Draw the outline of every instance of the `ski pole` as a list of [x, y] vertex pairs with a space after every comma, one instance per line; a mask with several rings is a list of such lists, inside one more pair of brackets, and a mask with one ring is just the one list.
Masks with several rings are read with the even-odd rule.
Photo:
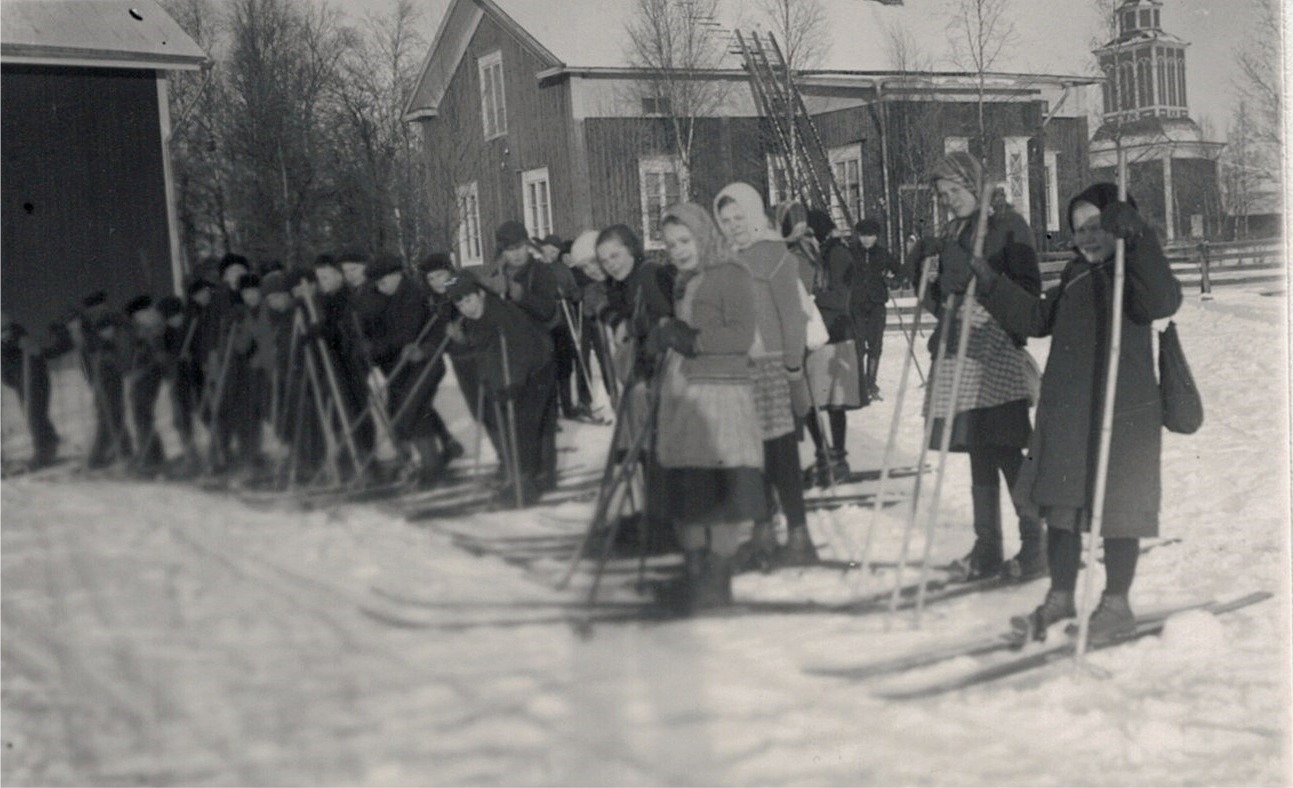
[[[309, 383], [309, 387], [319, 420], [322, 434], [325, 442], [326, 466], [330, 472], [335, 483], [341, 484], [341, 477], [338, 456], [340, 451], [335, 435], [332, 430], [332, 421], [324, 402], [319, 381], [319, 377], [314, 358], [306, 347], [305, 358], [305, 365]], [[337, 410], [344, 421], [344, 410], [338, 405]]]
[[[918, 293], [915, 309], [915, 314], [911, 336], [907, 344], [908, 353], [914, 365], [923, 386], [926, 381], [926, 377], [921, 368], [918, 360], [915, 356], [915, 340], [920, 331], [920, 322], [919, 317], [920, 313], [922, 296]], [[890, 291], [890, 299], [899, 322], [900, 330], [907, 339], [907, 333], [901, 310], [894, 295]], [[922, 283], [919, 287], [920, 294], [924, 292], [923, 276]]]
[[590, 395], [593, 390], [590, 374], [584, 362], [580, 348], [581, 340], [579, 333], [575, 329], [571, 313], [568, 304], [565, 299], [560, 299], [560, 303], [566, 325], [574, 343], [574, 354], [576, 358], [577, 368]]
[[484, 409], [484, 388], [478, 385], [476, 395], [474, 446], [475, 458], [473, 472], [479, 481], [481, 476], [482, 462], [481, 458]]
[[500, 328], [499, 336], [501, 352], [502, 373], [506, 395], [505, 402], [509, 440], [512, 448], [511, 455], [511, 462], [514, 475], [514, 486], [517, 508], [524, 508], [524, 497], [520, 472], [519, 446], [517, 438], [517, 431], [515, 407], [509, 361], [507, 338]]
[[[356, 445], [352, 428], [335, 370], [333, 366], [323, 336], [315, 337], [319, 355], [319, 360], [333, 398], [337, 405], [336, 411], [343, 429], [343, 436], [351, 455], [352, 463], [357, 468], [354, 481], [357, 485], [363, 477], [358, 470], [360, 456]], [[311, 293], [307, 291], [304, 296], [303, 301], [311, 326], [319, 323], [318, 313]], [[307, 356], [308, 364], [313, 364], [313, 356]]]
[[382, 430], [393, 447], [399, 447], [395, 433], [394, 424], [389, 414], [386, 397], [389, 390], [390, 378], [381, 383], [374, 380], [374, 374], [379, 368], [374, 362], [370, 352], [362, 340], [364, 336], [356, 311], [351, 310], [349, 314], [357, 336], [361, 339], [359, 345], [367, 372], [365, 376], [365, 385], [369, 393], [369, 405], [355, 420], [352, 429], [357, 428], [366, 416], [371, 413], [378, 427]]
[[[404, 400], [391, 418], [392, 424], [399, 423], [414, 400], [413, 393], [419, 390], [423, 383], [445, 351], [450, 338], [446, 336], [427, 361], [419, 375], [410, 389], [410, 394]], [[365, 459], [361, 465], [361, 471], [367, 469], [376, 458], [376, 447]]]
[[[1094, 594], [1093, 582], [1097, 543], [1101, 540], [1107, 484], [1121, 346], [1122, 317], [1125, 282], [1125, 240], [1117, 237], [1115, 246], [1112, 301], [1110, 311], [1110, 339], [1095, 480], [1092, 504], [1089, 543], [1087, 549], [1087, 567], [1078, 611], [1078, 638], [1075, 652], [1075, 666], [1082, 666], [1089, 639], [1089, 622]], [[1119, 202], [1126, 202], [1126, 153], [1120, 146], [1117, 152], [1117, 182]]]
[[[905, 336], [909, 345], [909, 353], [904, 356], [893, 412], [881, 464], [879, 486], [873, 503], [871, 516], [865, 533], [860, 563], [862, 584], [866, 583], [869, 573], [873, 536], [890, 479], [891, 465], [912, 365], [914, 358], [914, 343], [919, 329], [921, 317], [921, 308], [924, 298], [928, 279], [922, 275], [918, 284], [917, 307], [913, 323], [913, 330], [910, 336]], [[923, 475], [923, 464], [919, 471]]]
[[[968, 340], [972, 329], [971, 318], [972, 309], [976, 304], [975, 295], [977, 280], [972, 275], [960, 304], [961, 316], [956, 357], [954, 362], [949, 402], [940, 439], [939, 462], [935, 474], [935, 483], [932, 497], [928, 508], [925, 541], [917, 590], [917, 602], [915, 612], [915, 623], [918, 628], [921, 622], [926, 594], [926, 583], [945, 473], [946, 461], [950, 449], [951, 437], [958, 412], [958, 402], [968, 348]], [[983, 257], [986, 238], [990, 197], [986, 175], [980, 180], [980, 200], [973, 244], [973, 254], [975, 258]], [[956, 318], [954, 313], [949, 316], [949, 326]]]

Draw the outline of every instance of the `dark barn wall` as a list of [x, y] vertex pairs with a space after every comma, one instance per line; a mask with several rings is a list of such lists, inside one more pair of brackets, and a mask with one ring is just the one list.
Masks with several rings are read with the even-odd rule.
[[[1060, 228], [1056, 233], [1043, 233], [1044, 243], [1039, 244], [1039, 249], [1067, 249], [1071, 235], [1067, 222], [1067, 207], [1069, 200], [1092, 182], [1089, 164], [1088, 125], [1086, 117], [1070, 118], [1052, 118], [1045, 130], [1046, 149], [1057, 153], [1057, 187]], [[1038, 216], [1042, 220], [1041, 229], [1045, 229], [1045, 212]], [[1041, 185], [1044, 192], [1045, 184], [1044, 176]]]
[[105, 289], [114, 309], [143, 291], [160, 297], [173, 291], [156, 84], [154, 71], [5, 65], [3, 69], [3, 111], [0, 116], [3, 161], [0, 263], [4, 309], [17, 320], [37, 329], [44, 326], [90, 290]]

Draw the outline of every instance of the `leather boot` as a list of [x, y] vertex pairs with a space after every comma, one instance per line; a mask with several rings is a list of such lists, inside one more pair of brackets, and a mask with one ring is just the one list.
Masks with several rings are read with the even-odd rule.
[[1048, 573], [1049, 569], [1047, 554], [1046, 537], [1041, 523], [1038, 519], [1030, 517], [1020, 517], [1019, 526], [1021, 541], [1020, 551], [1016, 556], [1005, 563], [1002, 568], [1002, 578], [1016, 582], [1020, 582], [1032, 579]]
[[1090, 640], [1097, 643], [1123, 639], [1134, 633], [1136, 629], [1136, 621], [1126, 594], [1110, 594], [1106, 592], [1102, 596], [1099, 603], [1089, 619], [1088, 635]]
[[775, 564], [780, 547], [776, 539], [774, 524], [770, 521], [759, 521], [754, 524], [750, 539], [739, 547], [731, 562], [735, 572], [758, 571], [769, 572]]
[[1048, 628], [1054, 623], [1077, 615], [1074, 600], [1074, 592], [1049, 589], [1042, 604], [1028, 615], [1012, 617], [1011, 622], [1015, 637], [1020, 644], [1029, 640], [1045, 641]]
[[699, 610], [710, 609], [730, 605], [732, 601], [731, 583], [732, 575], [731, 563], [706, 549], [687, 550], [684, 556], [685, 560], [683, 577], [660, 588], [656, 595], [656, 603], [669, 610], [682, 615], [687, 615]]
[[828, 487], [830, 479], [829, 475], [830, 471], [828, 455], [825, 451], [819, 450], [816, 454], [816, 459], [813, 465], [805, 469], [803, 475], [804, 488], [809, 489], [815, 487]]
[[968, 581], [997, 576], [1002, 570], [1003, 559], [999, 487], [972, 486], [975, 541], [973, 548], [962, 560], [953, 563], [951, 570], [954, 579]]
[[867, 378], [869, 399], [873, 401], [883, 401], [883, 398], [876, 382], [877, 378], [879, 359], [875, 357], [868, 356], [866, 376]]
[[780, 566], [791, 567], [811, 566], [817, 564], [820, 560], [807, 528], [803, 527], [789, 528], [786, 547], [780, 552], [778, 563]]

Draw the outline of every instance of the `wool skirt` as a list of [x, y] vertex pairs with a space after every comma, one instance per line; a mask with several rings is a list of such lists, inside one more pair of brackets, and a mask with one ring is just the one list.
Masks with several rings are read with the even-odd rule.
[[745, 468], [761, 471], [763, 463], [763, 442], [752, 383], [747, 379], [722, 379], [687, 376], [682, 369], [682, 357], [671, 353], [664, 368], [656, 426], [656, 453], [662, 468], [709, 468], [720, 469]]

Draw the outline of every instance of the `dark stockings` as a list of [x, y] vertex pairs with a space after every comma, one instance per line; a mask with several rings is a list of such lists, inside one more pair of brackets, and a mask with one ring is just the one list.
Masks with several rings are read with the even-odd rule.
[[[1071, 592], [1075, 591], [1081, 559], [1081, 539], [1079, 534], [1071, 530], [1048, 528], [1048, 556], [1050, 564], [1052, 590]], [[1126, 595], [1132, 585], [1140, 551], [1138, 538], [1105, 538], [1103, 542], [1105, 554], [1106, 581], [1105, 594]]]
[[765, 481], [765, 490], [770, 510], [774, 509], [773, 489], [778, 497], [789, 528], [806, 527], [806, 515], [803, 491], [802, 473], [799, 466], [797, 441], [793, 432], [777, 438], [764, 441]]
[[[825, 411], [831, 435], [831, 442], [830, 447], [838, 451], [844, 451], [847, 422], [846, 411], [837, 409], [829, 409]], [[822, 411], [816, 410], [810, 410], [806, 418], [806, 427], [813, 440], [815, 448], [818, 454], [824, 454], [827, 448], [823, 445], [823, 441], [818, 414]]]
[[999, 488], [999, 479], [1004, 476], [1008, 489], [1013, 488], [1022, 465], [1023, 457], [1021, 448], [990, 445], [971, 448], [969, 452], [973, 486]]

